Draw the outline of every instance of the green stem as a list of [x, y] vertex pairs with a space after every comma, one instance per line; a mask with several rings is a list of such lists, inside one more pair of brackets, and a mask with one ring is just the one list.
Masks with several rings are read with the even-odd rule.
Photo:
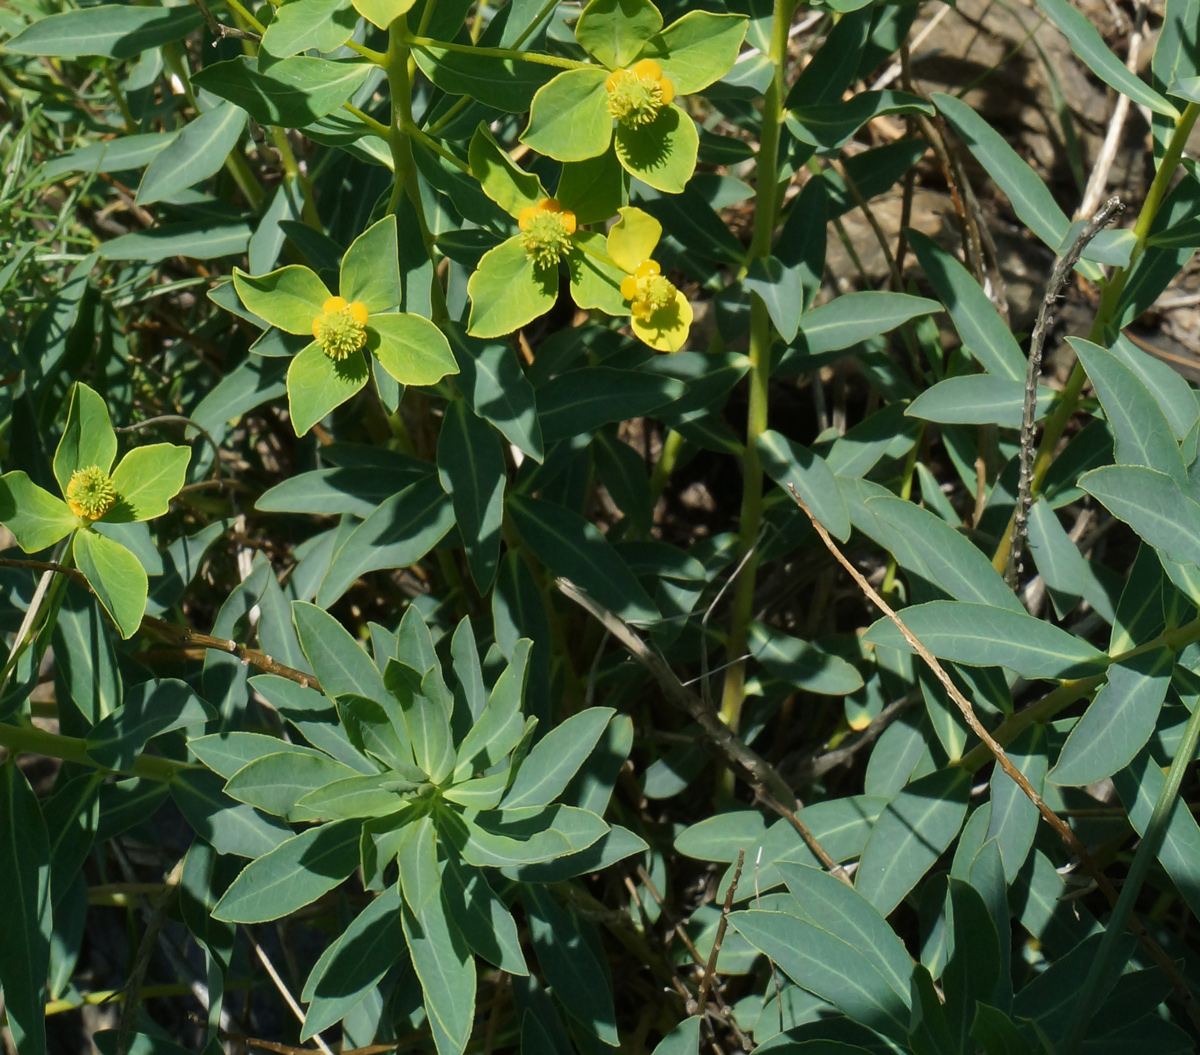
[[385, 140], [389, 138], [390, 131], [388, 126], [378, 121], [357, 107], [350, 103], [344, 103], [343, 108], [356, 117], [374, 133]]
[[[4, 747], [11, 756], [23, 753], [37, 754], [108, 771], [87, 755], [87, 742], [83, 739], [51, 733], [34, 726], [20, 726], [0, 723], [0, 747]], [[161, 782], [170, 782], [178, 772], [198, 768], [190, 764], [143, 754], [137, 759], [131, 768], [110, 771]]]
[[406, 128], [407, 133], [418, 140], [435, 153], [466, 174], [471, 175], [470, 166], [464, 161], [446, 148], [436, 140], [424, 132], [414, 124], [409, 124]]
[[480, 57], [496, 58], [550, 66], [566, 70], [587, 69], [599, 70], [603, 68], [591, 63], [534, 52], [528, 52], [514, 49], [461, 44], [413, 35], [406, 38], [408, 44], [423, 47], [434, 47], [448, 51]]
[[[1118, 269], [1105, 285], [1089, 337], [1094, 344], [1103, 341], [1107, 330], [1115, 320], [1117, 308], [1132, 270], [1143, 251], [1155, 220], [1170, 188], [1173, 175], [1181, 160], [1184, 148], [1200, 113], [1200, 104], [1190, 102], [1177, 120], [1134, 227], [1135, 241], [1128, 266]], [[1076, 410], [1087, 378], [1081, 363], [1077, 361], [1055, 409], [1047, 419], [1034, 461], [1032, 475], [1032, 490], [1036, 493], [1050, 466], [1059, 441]], [[1011, 518], [993, 558], [993, 566], [1003, 573], [1008, 561], [1013, 522]]]
[[[768, 422], [768, 387], [770, 371], [771, 325], [765, 303], [755, 295], [751, 302], [749, 396], [746, 443], [743, 455], [743, 494], [740, 513], [739, 556], [743, 562], [734, 591], [726, 654], [729, 663], [723, 685], [720, 717], [735, 732], [738, 728], [745, 695], [747, 626], [752, 614], [757, 565], [756, 547], [762, 519], [763, 474], [757, 448], [757, 438], [766, 430]], [[778, 157], [784, 96], [788, 35], [797, 0], [775, 0], [769, 56], [775, 72], [765, 92], [760, 145], [756, 161], [757, 182], [754, 225], [748, 260], [766, 257], [769, 253], [778, 207]]]
[[656, 503], [663, 492], [671, 474], [677, 464], [685, 442], [683, 436], [678, 432], [669, 428], [663, 440], [660, 457], [653, 470], [650, 481], [651, 493]]
[[1115, 976], [1124, 967], [1124, 960], [1118, 956], [1118, 946], [1126, 931], [1128, 922], [1141, 888], [1162, 844], [1173, 810], [1176, 805], [1186, 768], [1195, 756], [1200, 737], [1200, 705], [1192, 711], [1181, 741], [1125, 879], [1096, 954], [1092, 960], [1082, 990], [1074, 1000], [1075, 1012], [1070, 1035], [1062, 1049], [1063, 1055], [1075, 1055], [1094, 1013], [1096, 1004], [1108, 991]]

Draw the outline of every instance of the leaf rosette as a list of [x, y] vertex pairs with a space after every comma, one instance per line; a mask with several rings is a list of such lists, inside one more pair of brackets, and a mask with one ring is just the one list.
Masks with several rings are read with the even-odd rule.
[[419, 315], [398, 311], [401, 295], [395, 217], [389, 215], [368, 228], [349, 246], [341, 262], [338, 293], [333, 293], [313, 270], [300, 265], [288, 265], [257, 277], [235, 268], [233, 284], [245, 308], [270, 325], [286, 333], [313, 337], [293, 358], [287, 374], [289, 409], [296, 435], [302, 435], [366, 385], [368, 374], [367, 352], [401, 385], [431, 385], [458, 370], [447, 340], [433, 323]]

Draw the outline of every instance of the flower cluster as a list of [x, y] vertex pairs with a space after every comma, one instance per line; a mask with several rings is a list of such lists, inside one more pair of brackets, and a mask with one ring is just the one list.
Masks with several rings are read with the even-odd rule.
[[605, 81], [607, 111], [618, 122], [632, 128], [648, 124], [656, 119], [663, 106], [670, 104], [675, 98], [674, 82], [664, 77], [661, 65], [653, 59], [642, 59], [628, 68], [612, 72]]
[[553, 198], [543, 198], [537, 204], [523, 208], [518, 217], [519, 236], [520, 244], [537, 268], [555, 267], [572, 249], [571, 236], [575, 234], [577, 227], [575, 214], [569, 210], [564, 210], [558, 200]]
[[75, 516], [92, 521], [100, 519], [111, 508], [117, 497], [117, 492], [108, 473], [95, 464], [73, 470], [64, 493], [65, 500], [70, 510]]
[[360, 301], [347, 302], [342, 296], [331, 296], [323, 302], [321, 314], [315, 317], [312, 324], [312, 334], [325, 354], [336, 362], [340, 362], [364, 347], [367, 341], [366, 326], [369, 316], [368, 308]]

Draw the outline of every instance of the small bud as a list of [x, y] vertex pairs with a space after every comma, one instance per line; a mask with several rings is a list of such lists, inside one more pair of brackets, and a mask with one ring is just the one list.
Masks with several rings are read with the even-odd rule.
[[669, 307], [676, 302], [676, 288], [661, 272], [661, 267], [656, 261], [648, 259], [640, 263], [635, 270], [634, 274], [626, 276], [622, 281], [620, 289], [623, 298], [630, 303], [631, 313], [639, 319], [647, 319], [656, 312]]
[[65, 497], [69, 508], [75, 516], [94, 521], [100, 519], [111, 507], [117, 498], [115, 489], [108, 475], [96, 465], [74, 470], [65, 491]]

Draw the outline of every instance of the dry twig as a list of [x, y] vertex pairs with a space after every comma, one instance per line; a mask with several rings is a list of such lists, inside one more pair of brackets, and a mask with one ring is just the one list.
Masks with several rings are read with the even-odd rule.
[[734, 873], [722, 907], [722, 912], [715, 935], [713, 945], [708, 958], [698, 995], [698, 1016], [704, 1016], [709, 993], [716, 975], [716, 965], [727, 927], [729, 913], [731, 912], [744, 861], [744, 850], [739, 850]]
[[1047, 287], [1031, 336], [1026, 379], [1020, 440], [1020, 471], [1016, 509], [1014, 514], [1005, 579], [1010, 587], [1014, 587], [1021, 570], [1021, 549], [1027, 533], [1027, 519], [1032, 500], [1034, 449], [1034, 430], [1038, 383], [1041, 373], [1042, 355], [1047, 334], [1053, 322], [1052, 311], [1084, 249], [1096, 235], [1108, 225], [1124, 207], [1119, 198], [1114, 195], [1081, 229], [1065, 254], [1055, 261]]

